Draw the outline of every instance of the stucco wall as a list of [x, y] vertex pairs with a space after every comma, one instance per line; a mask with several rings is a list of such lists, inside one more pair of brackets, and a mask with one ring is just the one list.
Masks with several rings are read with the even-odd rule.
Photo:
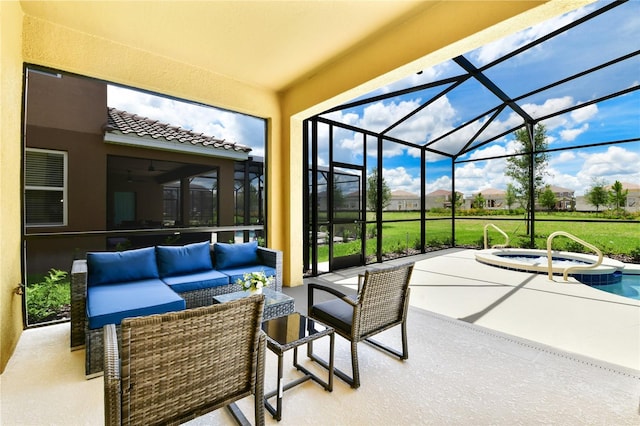
[[14, 293], [14, 289], [20, 282], [20, 187], [16, 183], [20, 176], [21, 162], [20, 136], [21, 120], [22, 73], [22, 12], [17, 2], [0, 2], [0, 50], [1, 54], [0, 71], [0, 204], [0, 290], [0, 372], [4, 371], [7, 363], [14, 350], [22, 330], [22, 298]]

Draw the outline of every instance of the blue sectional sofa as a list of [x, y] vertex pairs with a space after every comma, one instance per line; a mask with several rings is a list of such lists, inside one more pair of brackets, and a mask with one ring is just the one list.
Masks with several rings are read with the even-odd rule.
[[236, 280], [248, 272], [263, 271], [265, 275], [274, 277], [274, 290], [282, 291], [282, 255], [280, 251], [259, 247], [256, 242], [233, 244], [203, 242], [179, 246], [159, 246], [116, 252], [88, 252], [86, 260], [74, 260], [71, 273], [71, 350], [86, 346], [86, 373], [89, 378], [101, 372], [103, 355], [102, 329], [105, 324], [119, 325], [123, 318], [163, 313], [213, 304], [213, 296], [242, 290]]

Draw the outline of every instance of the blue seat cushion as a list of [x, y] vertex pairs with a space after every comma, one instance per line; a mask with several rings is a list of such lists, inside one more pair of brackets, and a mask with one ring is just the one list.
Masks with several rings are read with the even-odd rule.
[[275, 277], [276, 273], [276, 269], [267, 266], [261, 265], [246, 265], [244, 266], [235, 267], [224, 269], [218, 269], [218, 271], [228, 276], [230, 283], [236, 283], [237, 279], [242, 279], [245, 273], [254, 272], [262, 272], [268, 277]]
[[185, 301], [158, 278], [115, 284], [107, 284], [88, 287], [86, 306], [89, 329], [100, 328], [107, 324], [120, 324], [123, 318], [150, 315], [183, 310], [187, 307]]
[[[353, 317], [353, 307], [339, 298], [335, 298], [330, 300], [314, 304], [309, 310], [309, 316], [335, 328], [342, 331], [346, 334], [350, 334], [351, 332]], [[350, 296], [348, 297], [355, 301], [355, 297]]]
[[211, 259], [210, 245], [207, 241], [200, 243], [195, 243], [182, 246], [156, 246], [156, 253], [159, 273], [160, 277], [168, 277], [196, 272], [206, 270], [211, 270], [213, 267]]
[[235, 244], [219, 243], [215, 243], [214, 246], [215, 268], [218, 270], [228, 269], [246, 265], [254, 265], [259, 263], [259, 260], [257, 252], [257, 241]]
[[228, 285], [230, 282], [228, 276], [218, 271], [211, 269], [212, 270], [196, 272], [190, 274], [170, 277], [163, 277], [162, 281], [174, 291], [178, 293], [214, 287], [224, 285]]
[[87, 282], [87, 286], [101, 285], [114, 283], [129, 282], [155, 278], [159, 277], [158, 269], [156, 263], [155, 247], [146, 248], [115, 252], [91, 252], [87, 253], [87, 269], [88, 273]]

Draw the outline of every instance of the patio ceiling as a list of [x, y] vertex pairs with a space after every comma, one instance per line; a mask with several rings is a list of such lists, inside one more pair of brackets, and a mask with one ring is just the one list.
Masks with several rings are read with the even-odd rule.
[[[427, 82], [415, 85], [417, 77], [407, 78], [395, 84], [393, 92], [380, 94], [376, 92], [318, 115], [329, 123], [338, 123], [352, 130], [360, 130], [411, 146], [423, 148], [429, 153], [456, 159], [463, 158], [473, 150], [502, 139], [527, 124], [549, 123], [569, 115], [584, 113], [595, 107], [623, 120], [625, 113], [636, 120], [640, 111], [640, 52], [637, 41], [640, 37], [640, 26], [636, 23], [640, 12], [640, 1], [620, 2], [600, 1], [580, 12], [566, 14], [563, 18], [552, 20], [554, 26], [544, 23], [528, 29], [513, 38], [509, 37], [452, 59], [424, 72]], [[411, 110], [392, 122], [379, 120], [366, 128], [354, 123], [353, 116], [362, 116], [365, 109], [376, 104], [400, 106], [410, 100], [415, 104]], [[628, 126], [632, 130], [609, 129], [595, 144], [609, 144], [640, 140], [640, 126]], [[443, 113], [443, 104], [456, 113], [453, 125], [425, 125], [438, 119]], [[490, 56], [510, 43], [515, 45], [508, 53], [496, 57]], [[520, 45], [515, 44], [515, 37], [528, 40]]]
[[342, 0], [293, 1], [253, 0], [244, 1], [21, 1], [22, 9], [26, 14], [73, 29], [117, 42], [124, 46], [134, 46], [138, 49], [206, 69], [248, 84], [279, 91], [337, 57], [394, 22], [440, 1], [425, 2], [416, 0], [390, 1], [346, 1]]

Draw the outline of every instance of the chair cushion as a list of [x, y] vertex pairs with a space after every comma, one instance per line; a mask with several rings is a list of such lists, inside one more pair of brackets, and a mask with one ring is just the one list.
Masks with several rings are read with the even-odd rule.
[[[335, 328], [335, 329], [340, 330], [346, 334], [350, 334], [352, 325], [353, 315], [353, 307], [339, 298], [326, 301], [317, 303], [312, 306], [309, 311], [309, 316]], [[355, 297], [349, 296], [351, 299], [355, 300]]]
[[117, 252], [91, 252], [87, 253], [87, 269], [88, 273], [87, 282], [88, 286], [109, 284], [113, 283], [130, 282], [160, 277], [156, 263], [155, 247], [148, 248], [136, 249]]
[[252, 242], [236, 244], [218, 243], [214, 243], [215, 267], [219, 270], [232, 268], [240, 266], [257, 264], [259, 260], [257, 253], [257, 241]]
[[213, 268], [211, 258], [209, 242], [203, 242], [201, 243], [195, 243], [182, 246], [157, 246], [156, 250], [158, 269], [160, 277], [169, 277], [182, 274], [187, 274], [199, 271], [210, 270]]
[[100, 328], [107, 324], [119, 324], [124, 318], [184, 310], [186, 306], [186, 302], [159, 279], [150, 279], [116, 284], [107, 284], [88, 287], [86, 306], [89, 329]]
[[224, 285], [228, 285], [230, 282], [228, 276], [216, 270], [210, 269], [211, 270], [196, 272], [185, 275], [167, 277], [163, 277], [162, 281], [170, 287], [174, 291], [180, 293]]
[[245, 266], [234, 267], [223, 269], [218, 269], [218, 271], [228, 276], [231, 284], [235, 283], [239, 279], [243, 279], [243, 274], [251, 272], [262, 272], [268, 277], [275, 277], [276, 273], [275, 269], [267, 266], [261, 265], [243, 265]]

